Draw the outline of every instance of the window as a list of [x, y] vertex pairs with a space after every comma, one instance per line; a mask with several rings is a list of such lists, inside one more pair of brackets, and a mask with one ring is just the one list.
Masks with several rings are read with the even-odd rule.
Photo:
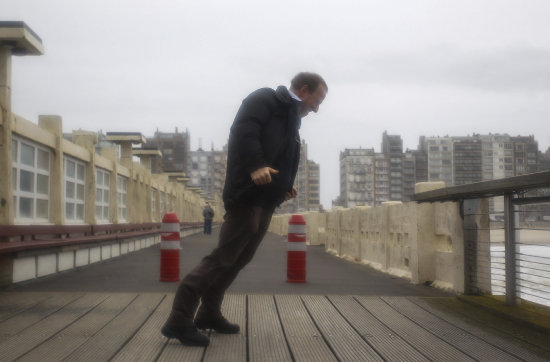
[[110, 172], [100, 169], [96, 169], [96, 217], [98, 222], [103, 222], [107, 223], [110, 221], [109, 216], [110, 189]]
[[118, 211], [118, 215], [119, 221], [126, 221], [127, 217], [127, 188], [128, 178], [118, 175], [117, 176], [117, 191]]
[[13, 194], [14, 215], [16, 220], [32, 221], [49, 221], [49, 206], [50, 154], [49, 150], [29, 141], [19, 139], [14, 137], [12, 140]]
[[160, 207], [161, 217], [165, 212], [165, 202], [164, 204], [165, 193], [161, 192], [160, 193], [160, 200], [159, 198], [160, 203]]
[[66, 221], [84, 221], [85, 184], [85, 164], [69, 157], [65, 157], [64, 162], [65, 184], [65, 215]]
[[152, 220], [155, 221], [157, 220], [157, 195], [158, 191], [157, 190], [153, 188], [152, 191], [151, 209], [152, 215]]

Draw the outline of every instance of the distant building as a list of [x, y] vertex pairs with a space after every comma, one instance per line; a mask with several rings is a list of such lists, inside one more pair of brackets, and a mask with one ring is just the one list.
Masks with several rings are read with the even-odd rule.
[[[381, 157], [377, 165], [375, 161], [375, 154], [374, 149], [345, 149], [340, 155], [340, 202], [343, 207], [352, 207], [360, 205], [372, 205], [375, 199], [375, 181], [380, 200], [388, 197], [389, 191], [389, 178], [388, 173], [389, 169], [387, 161], [385, 157]], [[378, 174], [375, 180], [375, 169]]]
[[453, 154], [454, 176], [454, 185], [460, 185], [482, 181], [482, 144], [481, 140], [468, 137], [462, 138], [453, 138]]
[[306, 211], [318, 211], [320, 208], [320, 165], [307, 158], [307, 150], [308, 148], [306, 143], [303, 139], [300, 150], [300, 159], [294, 185], [298, 192], [297, 197], [283, 203], [276, 211], [278, 213], [290, 213]]
[[452, 185], [454, 180], [453, 153], [453, 141], [451, 137], [427, 137], [422, 140], [425, 142], [422, 146], [427, 155], [427, 171], [428, 181], [444, 181], [448, 185]]
[[407, 150], [404, 155], [403, 160], [403, 192], [402, 201], [410, 201], [411, 197], [414, 193], [415, 185], [419, 181], [417, 175], [417, 158], [416, 154], [412, 151]]
[[403, 198], [403, 141], [399, 135], [388, 135], [386, 131], [384, 131], [382, 139], [382, 153], [388, 161], [389, 169], [389, 201], [401, 201]]
[[307, 185], [308, 195], [307, 206], [307, 210], [312, 211], [321, 211], [320, 194], [320, 165], [312, 160], [308, 160], [308, 172]]
[[[520, 136], [514, 137], [504, 134], [475, 135], [460, 137], [430, 137], [420, 136], [418, 150], [408, 150], [403, 153], [403, 145], [401, 137], [397, 135], [389, 135], [385, 131], [382, 136], [382, 153], [377, 153], [372, 149], [346, 149], [340, 153], [340, 196], [333, 202], [334, 206], [352, 207], [358, 205], [377, 205], [386, 201], [410, 201], [416, 183], [430, 181], [444, 181], [447, 186], [459, 185], [531, 173], [550, 168], [548, 162], [550, 150], [543, 154], [538, 151], [538, 145], [533, 136]], [[491, 208], [501, 210], [499, 200]]]
[[547, 152], [543, 153], [539, 150], [538, 167], [537, 171], [540, 172], [546, 171], [550, 171], [550, 147], [545, 151]]
[[203, 192], [208, 196], [211, 197], [216, 194], [221, 195], [226, 177], [227, 151], [227, 145], [221, 150], [215, 151], [212, 146], [211, 151], [206, 151], [200, 148], [196, 151], [189, 151], [187, 163], [189, 168], [185, 171], [189, 180], [188, 185], [202, 188]]
[[526, 136], [510, 137], [513, 144], [514, 156], [514, 175], [520, 175], [537, 172], [538, 151], [538, 144], [535, 140], [533, 136]]
[[185, 172], [188, 168], [188, 154], [190, 151], [190, 135], [188, 131], [183, 132], [178, 132], [177, 127], [174, 133], [160, 132], [157, 130], [153, 137], [147, 137], [147, 142], [145, 146], [155, 148], [161, 151], [162, 157], [155, 160], [152, 165], [152, 173], [162, 173], [163, 171], [180, 172]]

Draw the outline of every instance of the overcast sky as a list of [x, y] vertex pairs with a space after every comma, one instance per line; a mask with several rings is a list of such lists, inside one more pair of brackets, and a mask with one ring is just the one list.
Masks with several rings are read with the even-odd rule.
[[159, 131], [190, 130], [193, 150], [197, 148], [201, 139], [203, 148], [220, 149], [226, 143], [230, 125], [243, 98], [255, 88], [288, 85], [293, 75], [301, 70], [319, 72], [328, 82], [329, 93], [318, 114], [311, 114], [303, 120], [301, 134], [309, 146], [308, 158], [321, 164], [321, 201], [327, 209], [339, 193], [339, 153], [346, 148], [373, 148], [379, 152], [383, 132], [402, 135], [405, 148], [416, 149], [419, 136], [462, 136], [474, 133], [508, 133], [512, 135], [534, 135], [542, 151], [550, 147], [550, 1], [516, 0], [439, 0], [362, 0], [269, 1], [255, 0], [210, 1], [146, 0], [1, 0], [0, 19], [23, 21], [42, 38], [46, 54], [39, 57], [16, 57], [13, 62], [13, 111], [35, 123], [40, 113], [62, 115], [64, 132], [76, 129], [141, 132], [147, 136]]

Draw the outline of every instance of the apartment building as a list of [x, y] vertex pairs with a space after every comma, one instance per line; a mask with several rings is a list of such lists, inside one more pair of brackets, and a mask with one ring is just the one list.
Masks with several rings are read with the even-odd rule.
[[188, 154], [190, 151], [190, 136], [189, 131], [179, 132], [177, 127], [174, 133], [166, 132], [161, 132], [157, 129], [153, 137], [146, 137], [146, 144], [148, 148], [156, 148], [162, 153], [162, 157], [153, 161], [152, 166], [152, 173], [161, 173], [165, 171], [178, 172], [185, 172], [188, 168]]
[[399, 135], [389, 135], [384, 131], [382, 139], [382, 148], [381, 146], [382, 153], [388, 161], [389, 165], [389, 201], [401, 201], [403, 198], [403, 141]]
[[188, 156], [186, 174], [189, 179], [188, 185], [194, 187], [200, 187], [207, 197], [211, 198], [215, 195], [221, 195], [222, 193], [226, 175], [227, 153], [227, 145], [221, 150], [214, 150], [212, 145], [211, 151], [206, 151], [200, 148], [196, 151], [189, 151]]
[[[459, 185], [536, 172], [540, 169], [540, 161], [544, 161], [543, 154], [538, 152], [538, 145], [533, 136], [522, 136], [512, 137], [506, 134], [475, 135], [459, 137], [420, 137], [418, 150], [408, 150], [404, 153], [401, 137], [384, 132], [382, 138], [382, 153], [377, 153], [372, 149], [347, 149], [340, 154], [340, 194], [334, 205], [349, 207], [361, 204], [376, 205], [386, 201], [409, 201], [414, 192], [414, 185], [419, 182], [434, 181], [444, 181], [447, 186]], [[502, 209], [497, 204], [494, 209]]]
[[377, 186], [380, 193], [380, 200], [389, 196], [389, 166], [385, 157], [379, 157], [378, 167], [376, 167], [376, 158], [374, 149], [346, 149], [340, 153], [340, 201], [343, 207], [353, 207], [359, 205], [373, 205], [375, 198], [375, 169], [377, 168], [379, 173]]
[[311, 160], [308, 159], [308, 147], [306, 141], [302, 140], [300, 151], [300, 159], [297, 172], [295, 179], [294, 185], [299, 193], [296, 198], [284, 202], [276, 211], [278, 213], [292, 213], [304, 211], [318, 211], [320, 208], [320, 165]]

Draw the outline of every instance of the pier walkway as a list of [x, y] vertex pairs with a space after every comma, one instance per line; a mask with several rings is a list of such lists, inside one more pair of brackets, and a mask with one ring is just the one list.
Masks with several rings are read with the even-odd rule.
[[[0, 293], [0, 361], [7, 361], [238, 361], [546, 361], [550, 360], [550, 336], [546, 330], [533, 328], [496, 315], [447, 293], [425, 286], [415, 286], [405, 280], [377, 272], [367, 267], [342, 260], [325, 253], [323, 247], [309, 247], [308, 252], [308, 284], [286, 284], [285, 239], [269, 233], [252, 263], [244, 270], [230, 289], [223, 305], [225, 316], [241, 325], [242, 333], [235, 335], [210, 334], [211, 344], [207, 347], [185, 347], [175, 340], [169, 340], [160, 335], [160, 328], [167, 318], [177, 283], [159, 283], [159, 250], [157, 246], [69, 272], [14, 286]], [[181, 259], [182, 275], [191, 269], [215, 245], [216, 235], [200, 235], [185, 238]]]

